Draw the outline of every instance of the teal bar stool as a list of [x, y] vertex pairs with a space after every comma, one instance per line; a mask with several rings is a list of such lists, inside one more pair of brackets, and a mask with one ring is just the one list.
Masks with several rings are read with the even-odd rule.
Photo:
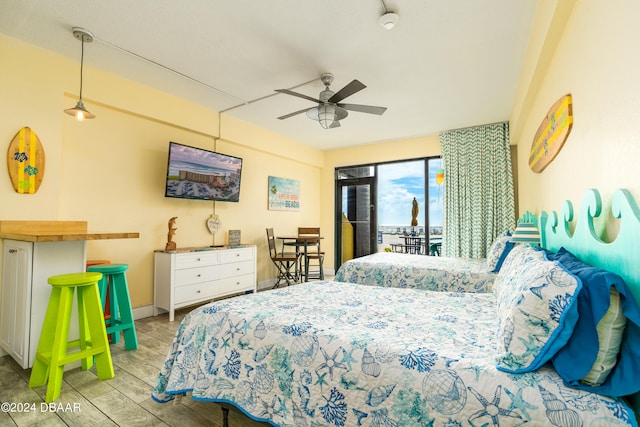
[[[95, 359], [96, 370], [99, 380], [114, 378], [114, 371], [107, 337], [97, 282], [103, 278], [100, 272], [66, 274], [49, 277], [48, 283], [53, 287], [45, 316], [34, 363], [30, 376], [29, 387], [38, 387], [47, 384], [46, 403], [54, 402], [60, 395], [65, 364], [82, 360], [82, 370], [88, 370], [93, 364]], [[68, 341], [68, 336], [74, 295], [77, 291], [78, 306], [79, 339]], [[75, 351], [68, 352], [71, 348]]]
[[100, 265], [89, 266], [86, 271], [102, 273], [103, 276], [99, 283], [100, 292], [103, 308], [106, 304], [108, 294], [110, 317], [104, 320], [106, 327], [106, 331], [109, 336], [112, 343], [118, 343], [121, 330], [125, 339], [125, 350], [134, 350], [138, 348], [138, 343], [126, 276], [127, 264], [104, 264]]

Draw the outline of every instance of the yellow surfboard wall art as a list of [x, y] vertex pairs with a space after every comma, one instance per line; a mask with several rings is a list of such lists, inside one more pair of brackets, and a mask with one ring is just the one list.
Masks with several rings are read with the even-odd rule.
[[36, 193], [44, 177], [45, 165], [45, 155], [43, 147], [38, 137], [34, 131], [28, 127], [23, 127], [14, 137], [9, 145], [7, 159], [8, 170], [12, 184], [16, 192], [22, 194], [32, 194]]
[[531, 148], [529, 159], [529, 166], [534, 172], [539, 173], [543, 171], [554, 159], [561, 149], [567, 138], [572, 128], [573, 121], [572, 108], [572, 96], [569, 94], [563, 96], [555, 102], [543, 120], [534, 137]]

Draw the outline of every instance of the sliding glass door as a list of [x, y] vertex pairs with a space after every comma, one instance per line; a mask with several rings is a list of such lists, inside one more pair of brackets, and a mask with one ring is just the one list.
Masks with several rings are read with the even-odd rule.
[[344, 262], [350, 259], [377, 252], [376, 213], [375, 207], [376, 191], [376, 184], [373, 165], [364, 167], [353, 168], [346, 172], [337, 174], [336, 185], [336, 259], [336, 268]]
[[407, 241], [410, 237], [420, 242], [420, 248], [415, 248], [412, 244], [410, 253], [420, 253], [430, 255], [437, 255], [442, 236], [443, 200], [441, 181], [438, 177], [442, 164], [440, 157], [434, 157], [395, 162], [391, 162], [360, 166], [336, 168], [336, 208], [335, 225], [336, 257], [335, 261], [336, 269], [347, 260], [382, 251], [400, 252], [408, 248]]

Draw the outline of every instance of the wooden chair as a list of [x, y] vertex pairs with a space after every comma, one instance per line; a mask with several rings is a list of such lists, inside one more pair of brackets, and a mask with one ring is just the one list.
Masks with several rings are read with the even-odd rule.
[[[325, 254], [321, 250], [321, 236], [319, 227], [298, 227], [298, 239], [304, 238], [307, 242], [307, 253], [304, 261], [305, 263], [304, 271], [307, 280], [310, 278], [324, 280], [323, 263]], [[312, 275], [309, 274], [310, 270], [309, 269], [311, 261], [317, 266], [317, 270], [314, 270]]]
[[276, 245], [273, 228], [267, 228], [266, 230], [270, 255], [271, 260], [278, 270], [278, 275], [273, 288], [277, 288], [282, 283], [289, 285], [295, 284], [298, 280], [297, 267], [299, 256], [297, 253], [286, 253], [282, 251], [278, 252]]

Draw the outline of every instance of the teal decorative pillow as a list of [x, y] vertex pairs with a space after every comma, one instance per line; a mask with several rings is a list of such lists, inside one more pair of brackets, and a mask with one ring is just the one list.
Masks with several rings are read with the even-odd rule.
[[556, 352], [565, 344], [570, 337], [577, 319], [577, 310], [570, 309], [576, 302], [577, 293], [582, 285], [579, 280], [557, 263], [545, 260], [540, 252], [534, 250], [542, 259], [531, 254], [527, 257], [527, 251], [523, 251], [517, 259], [512, 259], [505, 274], [501, 271], [497, 280], [502, 276], [502, 284], [496, 288], [498, 317], [498, 327], [497, 366], [500, 370], [512, 373], [520, 373], [534, 371], [551, 359]]
[[487, 254], [487, 261], [488, 271], [498, 273], [503, 262], [511, 250], [514, 246], [514, 243], [510, 241], [512, 235], [507, 231], [504, 235], [498, 236], [494, 241], [490, 247]]

